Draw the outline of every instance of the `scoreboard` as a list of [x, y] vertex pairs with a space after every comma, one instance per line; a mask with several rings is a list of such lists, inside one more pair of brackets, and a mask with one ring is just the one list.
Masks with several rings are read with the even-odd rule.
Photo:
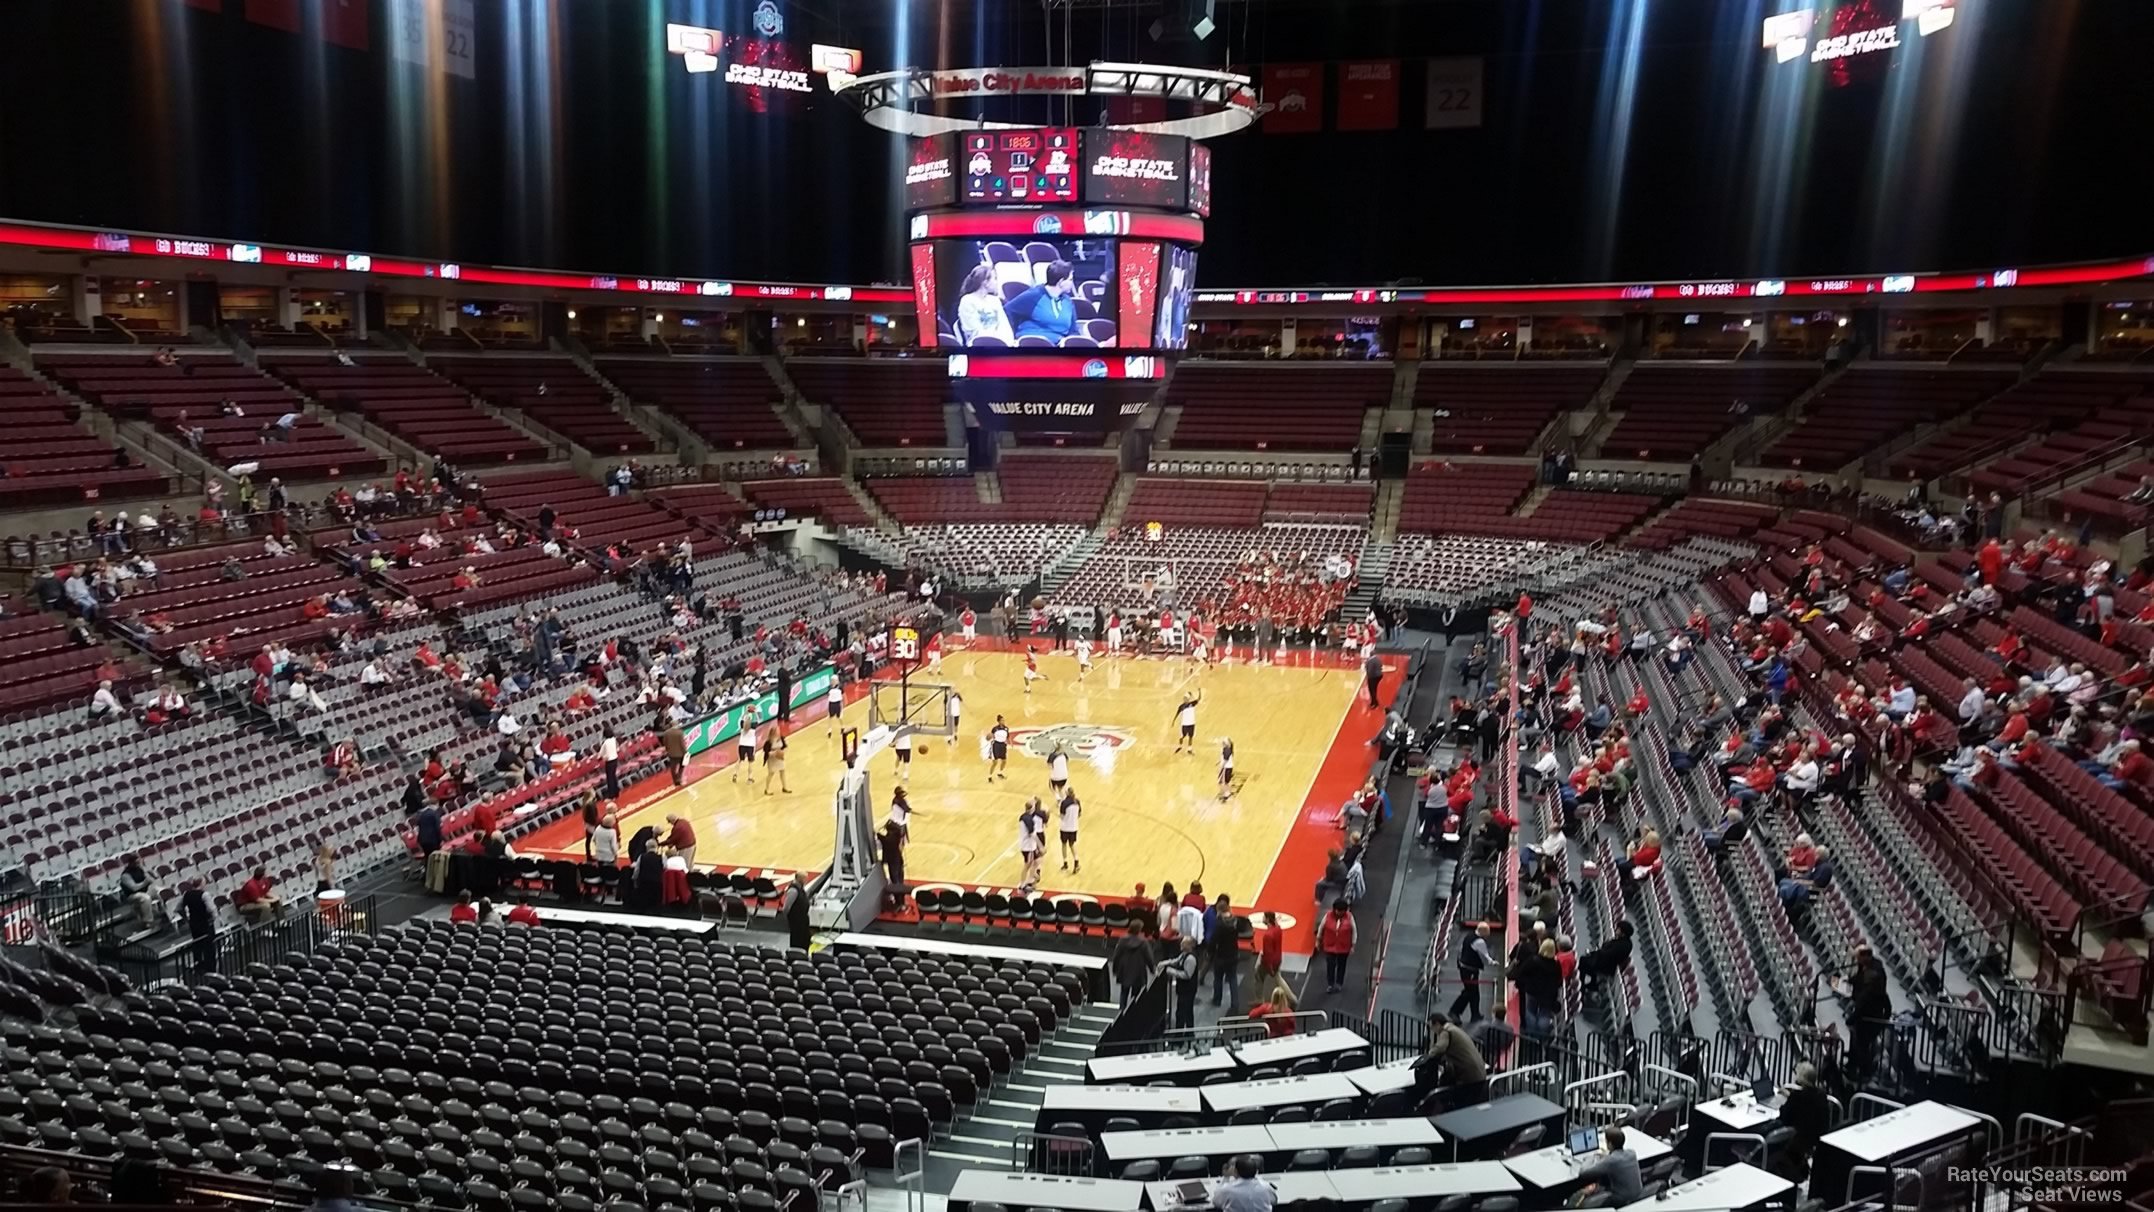
[[969, 203], [1058, 203], [1075, 201], [1078, 195], [1078, 135], [1074, 128], [1038, 128], [1011, 130], [983, 130], [962, 133], [963, 200]]

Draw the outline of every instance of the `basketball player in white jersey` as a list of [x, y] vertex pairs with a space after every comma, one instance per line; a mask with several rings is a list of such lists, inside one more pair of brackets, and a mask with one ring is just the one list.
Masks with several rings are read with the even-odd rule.
[[754, 779], [754, 761], [758, 747], [758, 732], [759, 720], [756, 706], [752, 702], [744, 707], [739, 726], [736, 761], [731, 769], [735, 782], [745, 770], [748, 784], [752, 786]]
[[1058, 800], [1067, 787], [1068, 779], [1068, 757], [1066, 749], [1058, 742], [1047, 760], [1048, 770], [1051, 790]]
[[1059, 833], [1061, 860], [1061, 868], [1075, 873], [1081, 872], [1081, 860], [1078, 854], [1078, 834], [1081, 804], [1074, 792], [1065, 788], [1060, 792], [1059, 805]]
[[1046, 817], [1039, 798], [1033, 797], [1027, 804], [1018, 821], [1018, 848], [1024, 867], [1019, 891], [1028, 893], [1037, 887], [1044, 855], [1044, 828]]
[[1036, 657], [1036, 649], [1028, 647], [1026, 651], [1025, 666], [1023, 673], [1024, 685], [1024, 692], [1029, 695], [1033, 681], [1046, 677], [1038, 669]]
[[913, 738], [909, 729], [901, 728], [893, 743], [893, 748], [896, 758], [898, 775], [901, 781], [909, 781], [913, 751]]
[[1201, 689], [1185, 693], [1176, 710], [1176, 721], [1179, 728], [1179, 738], [1173, 752], [1194, 753], [1194, 739], [1196, 727], [1196, 708], [1201, 699]]
[[1081, 636], [1075, 642], [1075, 651], [1079, 672], [1078, 676], [1080, 681], [1089, 673], [1092, 667], [1092, 642], [1089, 637]]
[[903, 841], [910, 843], [909, 824], [911, 811], [906, 791], [901, 787], [893, 789], [889, 820], [899, 828]]
[[833, 673], [833, 680], [826, 697], [826, 736], [832, 734], [840, 723], [844, 704], [844, 693], [841, 684]]
[[1234, 745], [1230, 737], [1223, 737], [1221, 742], [1219, 776], [1219, 800], [1224, 803], [1233, 793], [1234, 771]]
[[961, 716], [963, 703], [960, 693], [953, 687], [948, 693], [948, 718], [952, 730], [951, 735], [953, 739], [961, 734]]

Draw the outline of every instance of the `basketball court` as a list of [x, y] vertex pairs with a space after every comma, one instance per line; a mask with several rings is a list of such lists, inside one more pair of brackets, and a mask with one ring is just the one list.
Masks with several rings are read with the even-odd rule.
[[[1050, 837], [1039, 891], [1113, 899], [1201, 879], [1208, 895], [1228, 892], [1237, 908], [1277, 909], [1283, 921], [1308, 919], [1310, 892], [1338, 835], [1338, 808], [1365, 778], [1371, 758], [1367, 743], [1383, 717], [1369, 706], [1357, 664], [1341, 654], [1295, 649], [1282, 664], [1252, 664], [1246, 654], [1197, 669], [1185, 657], [1098, 657], [1082, 681], [1074, 654], [1040, 645], [1040, 680], [1024, 693], [1023, 655], [987, 639], [946, 656], [937, 675], [921, 665], [907, 694], [879, 681], [882, 712], [894, 715], [898, 700], [941, 705], [940, 685], [960, 695], [963, 713], [955, 738], [918, 736], [909, 781], [901, 781], [895, 751], [885, 746], [868, 761], [878, 824], [887, 814], [892, 787], [905, 786], [912, 808], [907, 884], [1009, 889], [1021, 880], [1017, 819], [1028, 797], [1040, 796], [1048, 808]], [[621, 813], [624, 834], [673, 812], [690, 820], [703, 853], [728, 870], [816, 871], [831, 861], [842, 726], [870, 730], [865, 688], [855, 687], [836, 731], [818, 706], [795, 710], [786, 761], [790, 794], [766, 789], [762, 763], [736, 769], [730, 741], [692, 760], [688, 785], [674, 790], [662, 776], [627, 790]], [[1058, 741], [1069, 755], [1070, 785], [1084, 805], [1078, 851], [1081, 870], [1062, 871], [1046, 759]], [[989, 781], [982, 737], [1000, 712], [1011, 730], [1007, 777]], [[538, 831], [525, 850], [579, 856], [580, 829], [572, 820]], [[1176, 710], [1187, 690], [1201, 690], [1195, 752], [1177, 753]], [[1226, 802], [1217, 797], [1220, 738], [1234, 739], [1236, 783]], [[1383, 686], [1387, 700], [1400, 671], [1394, 664]]]

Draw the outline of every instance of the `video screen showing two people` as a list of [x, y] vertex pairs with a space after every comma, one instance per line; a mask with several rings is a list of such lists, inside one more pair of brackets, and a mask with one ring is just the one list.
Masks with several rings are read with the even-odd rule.
[[1105, 348], [1116, 344], [1114, 243], [1110, 239], [1031, 240], [1020, 246], [1010, 241], [956, 242], [937, 250], [948, 257], [939, 265], [947, 307], [940, 336], [944, 344], [969, 347]]

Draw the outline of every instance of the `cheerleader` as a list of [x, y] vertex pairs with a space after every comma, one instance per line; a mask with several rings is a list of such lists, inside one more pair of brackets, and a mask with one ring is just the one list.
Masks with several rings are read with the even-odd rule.
[[1234, 745], [1231, 738], [1222, 737], [1218, 778], [1219, 784], [1219, 801], [1224, 802], [1230, 798], [1233, 793], [1234, 771]]
[[753, 786], [754, 761], [758, 747], [758, 713], [755, 705], [751, 702], [743, 708], [737, 739], [736, 761], [732, 769], [733, 781], [738, 781], [742, 771], [746, 772], [748, 785]]
[[977, 617], [971, 607], [967, 606], [960, 616], [960, 620], [962, 631], [962, 637], [968, 646], [976, 640], [976, 629]]

